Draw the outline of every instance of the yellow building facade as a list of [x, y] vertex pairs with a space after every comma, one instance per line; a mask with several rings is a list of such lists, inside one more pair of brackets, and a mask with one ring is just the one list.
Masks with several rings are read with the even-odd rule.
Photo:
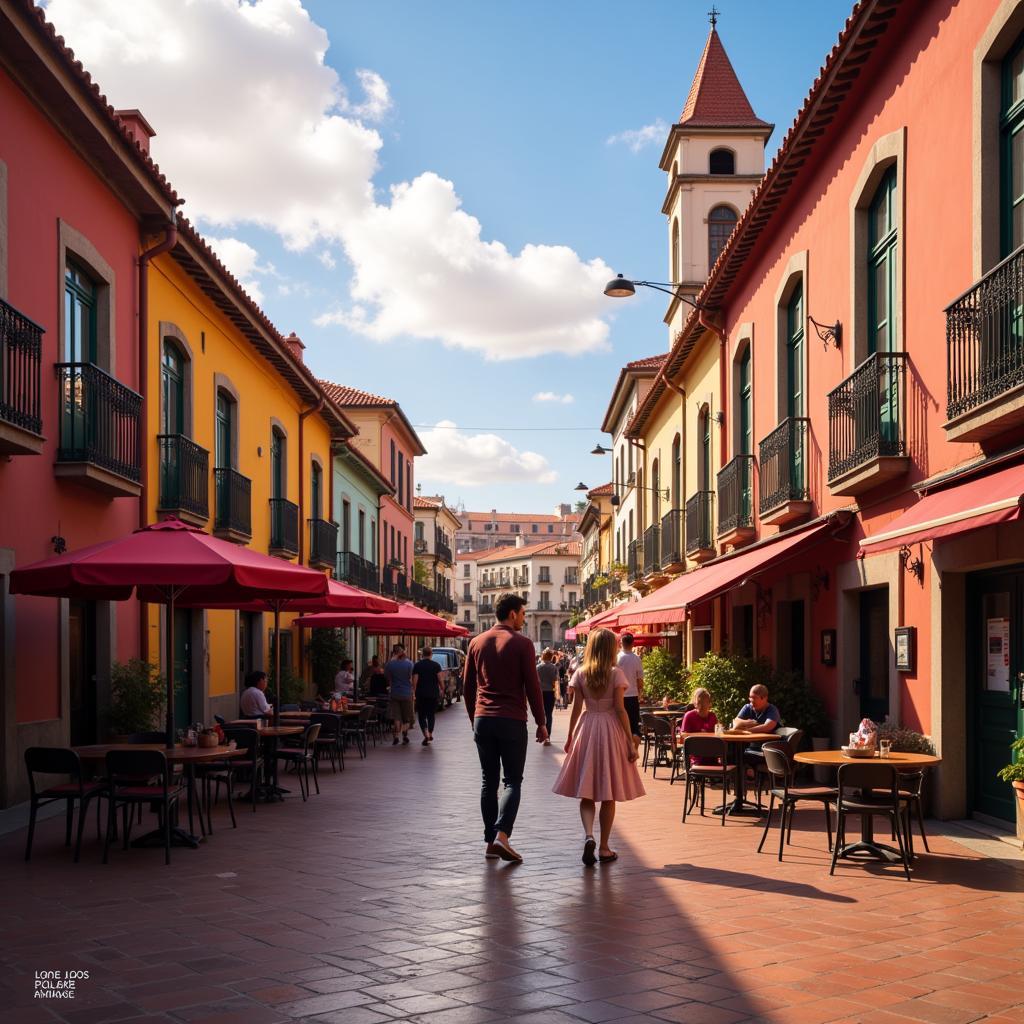
[[[169, 251], [152, 259], [148, 269], [147, 348], [145, 363], [145, 509], [147, 522], [173, 515], [215, 535], [260, 551], [324, 570], [336, 567], [337, 531], [331, 497], [332, 443], [344, 443], [356, 430], [324, 392], [302, 361], [302, 343], [294, 335], [284, 339], [249, 299], [197, 233], [179, 217], [177, 240]], [[175, 672], [179, 685], [175, 719], [180, 723], [211, 720], [214, 713], [234, 718], [247, 672], [272, 667], [272, 616], [243, 611], [177, 610]], [[164, 609], [149, 607], [143, 655], [156, 664], [163, 654]], [[304, 674], [304, 660], [286, 615], [282, 620], [282, 676]]]

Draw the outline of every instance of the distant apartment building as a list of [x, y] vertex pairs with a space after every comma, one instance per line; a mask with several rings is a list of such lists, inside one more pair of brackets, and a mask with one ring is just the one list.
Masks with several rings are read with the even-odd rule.
[[489, 594], [485, 605], [479, 586], [478, 564], [480, 559], [502, 552], [500, 547], [471, 552], [458, 552], [455, 557], [455, 572], [453, 593], [456, 603], [456, 623], [474, 634], [494, 625], [493, 596]]
[[452, 618], [457, 610], [453, 595], [455, 565], [454, 560], [454, 535], [461, 522], [446, 504], [443, 496], [415, 496], [414, 498], [414, 554], [415, 564], [413, 588], [423, 599], [428, 608]]
[[521, 537], [528, 545], [555, 540], [571, 541], [579, 540], [578, 527], [580, 516], [573, 513], [571, 504], [560, 504], [553, 514], [500, 513], [493, 509], [489, 512], [459, 511], [462, 527], [456, 533], [457, 551], [462, 552], [482, 551], [494, 547], [515, 545]]

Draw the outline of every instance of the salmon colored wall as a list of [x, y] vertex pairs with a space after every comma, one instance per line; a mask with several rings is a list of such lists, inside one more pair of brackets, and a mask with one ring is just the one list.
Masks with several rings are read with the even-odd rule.
[[[135, 264], [139, 249], [139, 230], [135, 221], [109, 189], [77, 155], [53, 126], [5, 75], [0, 75], [0, 108], [3, 112], [3, 129], [0, 133], [0, 159], [7, 165], [8, 287], [3, 299], [44, 327], [41, 395], [45, 448], [41, 454], [0, 460], [0, 493], [22, 499], [5, 501], [0, 537], [0, 547], [13, 548], [19, 565], [53, 555], [51, 536], [62, 535], [70, 550], [127, 533], [137, 525], [138, 507], [135, 498], [111, 498], [54, 476], [53, 466], [58, 439], [58, 393], [53, 364], [61, 360], [62, 339], [58, 336], [59, 312], [63, 299], [63, 282], [58, 279], [58, 227], [61, 220], [89, 239], [115, 274], [115, 377], [137, 390], [135, 307], [137, 288]], [[17, 691], [16, 718], [19, 723], [60, 718], [59, 602], [52, 599], [17, 597], [15, 634]], [[116, 605], [116, 658], [126, 660], [138, 652], [138, 605], [131, 601]]]

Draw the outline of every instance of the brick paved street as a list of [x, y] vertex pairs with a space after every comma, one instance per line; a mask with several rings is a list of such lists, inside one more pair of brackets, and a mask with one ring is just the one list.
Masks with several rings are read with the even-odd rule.
[[[517, 867], [483, 860], [477, 812], [477, 767], [470, 732], [461, 706], [439, 717], [436, 747], [378, 748], [339, 777], [326, 772], [320, 797], [240, 812], [240, 828], [232, 832], [222, 807], [214, 837], [198, 851], [176, 850], [167, 869], [160, 851], [116, 851], [105, 868], [94, 839], [76, 866], [62, 845], [62, 822], [53, 818], [38, 829], [33, 862], [21, 862], [23, 832], [3, 837], [1, 1018], [9, 1023], [60, 1020], [78, 1024], [136, 1020], [268, 1024], [299, 1019], [334, 1024], [376, 1024], [394, 1019], [446, 1024], [676, 1021], [694, 1024], [924, 1021], [939, 1024], [1024, 1021], [1024, 875], [1017, 864], [981, 858], [952, 840], [936, 838], [908, 885], [897, 869], [843, 866], [829, 879], [820, 811], [800, 811], [785, 862], [756, 853], [757, 821], [678, 820], [682, 790], [659, 780], [645, 799], [619, 809], [618, 864], [586, 870], [579, 862], [580, 830], [574, 803], [549, 794], [561, 748], [530, 747], [525, 798], [515, 839], [527, 862]], [[47, 969], [89, 971], [73, 1002], [32, 1004], [32, 972]], [[555, 737], [563, 736], [568, 716], [559, 712]]]

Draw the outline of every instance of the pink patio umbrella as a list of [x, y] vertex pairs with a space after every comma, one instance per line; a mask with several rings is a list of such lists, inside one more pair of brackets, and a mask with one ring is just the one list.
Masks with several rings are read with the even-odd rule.
[[[328, 580], [323, 574], [216, 538], [173, 518], [134, 531], [129, 535], [50, 558], [13, 571], [10, 582], [11, 593], [98, 600], [128, 600], [133, 592], [143, 601], [167, 605], [166, 653], [167, 685], [166, 742], [169, 748], [174, 745], [174, 609], [177, 602], [196, 607], [235, 607], [257, 599], [274, 610], [276, 635], [281, 609], [292, 600], [322, 598], [329, 593]], [[277, 676], [280, 680], [280, 642], [276, 644]]]
[[451, 623], [447, 620], [408, 603], [403, 603], [396, 613], [375, 615], [335, 613], [331, 612], [304, 616], [295, 620], [295, 624], [307, 628], [342, 628], [350, 626], [362, 627], [369, 635], [394, 635], [455, 637], [467, 635], [468, 631]]

